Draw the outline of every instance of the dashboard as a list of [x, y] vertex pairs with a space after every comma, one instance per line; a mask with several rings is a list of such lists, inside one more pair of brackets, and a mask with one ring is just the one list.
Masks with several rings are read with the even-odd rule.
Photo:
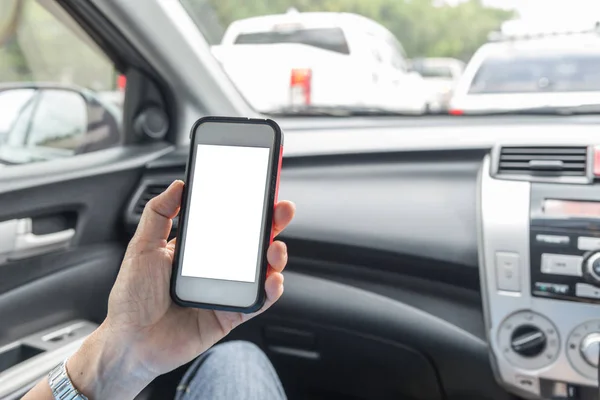
[[[279, 121], [287, 135], [279, 198], [293, 199], [297, 205], [297, 218], [284, 234], [291, 250], [290, 268], [311, 264], [310, 273], [359, 287], [405, 303], [447, 324], [435, 331], [445, 336], [454, 358], [443, 360], [441, 354], [428, 354], [439, 373], [450, 398], [450, 375], [476, 386], [477, 377], [458, 377], [458, 371], [448, 371], [457, 365], [457, 356], [478, 358], [471, 370], [486, 369], [507, 392], [530, 399], [595, 399], [598, 395], [598, 361], [600, 350], [600, 254], [600, 222], [599, 216], [600, 185], [595, 184], [593, 146], [599, 119], [595, 117], [553, 117], [487, 118], [386, 120], [321, 120], [316, 128], [300, 119]], [[183, 146], [148, 163], [124, 216], [129, 228], [134, 229], [146, 201], [175, 179], [183, 177], [188, 150]], [[423, 337], [404, 337], [405, 342], [428, 353]], [[384, 284], [368, 283], [366, 276], [377, 275]], [[431, 334], [433, 327], [425, 320], [419, 329]], [[431, 290], [437, 284], [445, 290]], [[464, 353], [468, 343], [472, 353]]]

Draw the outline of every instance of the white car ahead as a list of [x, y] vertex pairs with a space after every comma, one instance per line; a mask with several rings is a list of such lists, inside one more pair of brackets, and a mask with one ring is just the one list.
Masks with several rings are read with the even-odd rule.
[[316, 107], [342, 110], [360, 108], [420, 114], [424, 113], [427, 107], [427, 95], [422, 77], [417, 73], [409, 72], [405, 54], [401, 44], [387, 29], [371, 20], [361, 16], [347, 13], [301, 13], [292, 11], [286, 14], [257, 17], [233, 22], [227, 30], [220, 46], [213, 46], [212, 51], [239, 90], [254, 108], [262, 112], [269, 112]]
[[475, 114], [537, 109], [573, 108], [600, 105], [600, 35], [594, 32], [582, 33], [543, 35], [485, 44], [473, 56], [456, 88], [450, 110], [451, 114]]

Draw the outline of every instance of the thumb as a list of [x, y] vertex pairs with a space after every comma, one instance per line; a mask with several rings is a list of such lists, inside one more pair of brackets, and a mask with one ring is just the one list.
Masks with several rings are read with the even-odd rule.
[[[142, 247], [149, 246], [153, 248], [165, 245], [170, 233], [172, 225], [172, 220], [179, 212], [184, 184], [181, 180], [176, 180], [162, 193], [150, 200], [146, 205], [143, 212], [135, 234], [131, 241]], [[160, 245], [159, 242], [165, 242]]]

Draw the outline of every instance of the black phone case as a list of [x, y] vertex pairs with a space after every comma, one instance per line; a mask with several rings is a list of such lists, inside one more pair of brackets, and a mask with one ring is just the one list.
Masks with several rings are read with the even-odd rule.
[[[267, 218], [265, 226], [269, 228], [262, 232], [264, 245], [261, 251], [261, 269], [259, 275], [258, 295], [255, 303], [248, 307], [243, 308], [204, 303], [196, 303], [183, 300], [178, 297], [175, 290], [175, 285], [181, 266], [181, 254], [180, 247], [182, 243], [178, 240], [176, 245], [170, 284], [170, 294], [173, 301], [179, 306], [247, 313], [255, 312], [261, 309], [265, 302], [266, 298], [265, 288], [264, 288], [268, 266], [266, 254], [272, 238], [272, 231], [274, 207], [278, 188], [283, 146], [283, 133], [275, 121], [268, 119], [257, 119], [234, 117], [206, 116], [195, 122], [191, 129], [191, 146], [195, 141], [195, 137], [198, 126], [206, 122], [218, 122], [248, 124], [263, 124], [271, 126], [275, 133], [275, 143], [272, 157], [274, 161], [270, 172], [272, 184], [269, 197]], [[186, 183], [183, 190], [181, 207], [179, 217], [179, 223], [177, 231], [177, 238], [181, 237], [181, 233], [185, 228], [186, 222], [188, 195]], [[190, 172], [190, 167], [193, 155], [190, 147], [184, 182], [189, 182]]]

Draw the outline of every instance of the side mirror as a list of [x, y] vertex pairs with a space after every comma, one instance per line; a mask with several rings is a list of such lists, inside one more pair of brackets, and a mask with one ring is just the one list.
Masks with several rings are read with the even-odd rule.
[[[114, 146], [120, 141], [118, 110], [96, 98], [94, 94], [78, 88], [56, 85], [16, 84], [9, 87], [0, 87], [0, 107], [3, 111], [0, 121], [0, 163], [19, 164], [49, 160]], [[2, 106], [10, 103], [9, 112]]]
[[30, 126], [23, 146], [48, 149], [68, 155], [72, 154], [75, 150], [87, 131], [88, 119], [87, 104], [85, 98], [78, 91], [58, 88], [43, 88], [38, 90], [36, 104], [30, 119]]

